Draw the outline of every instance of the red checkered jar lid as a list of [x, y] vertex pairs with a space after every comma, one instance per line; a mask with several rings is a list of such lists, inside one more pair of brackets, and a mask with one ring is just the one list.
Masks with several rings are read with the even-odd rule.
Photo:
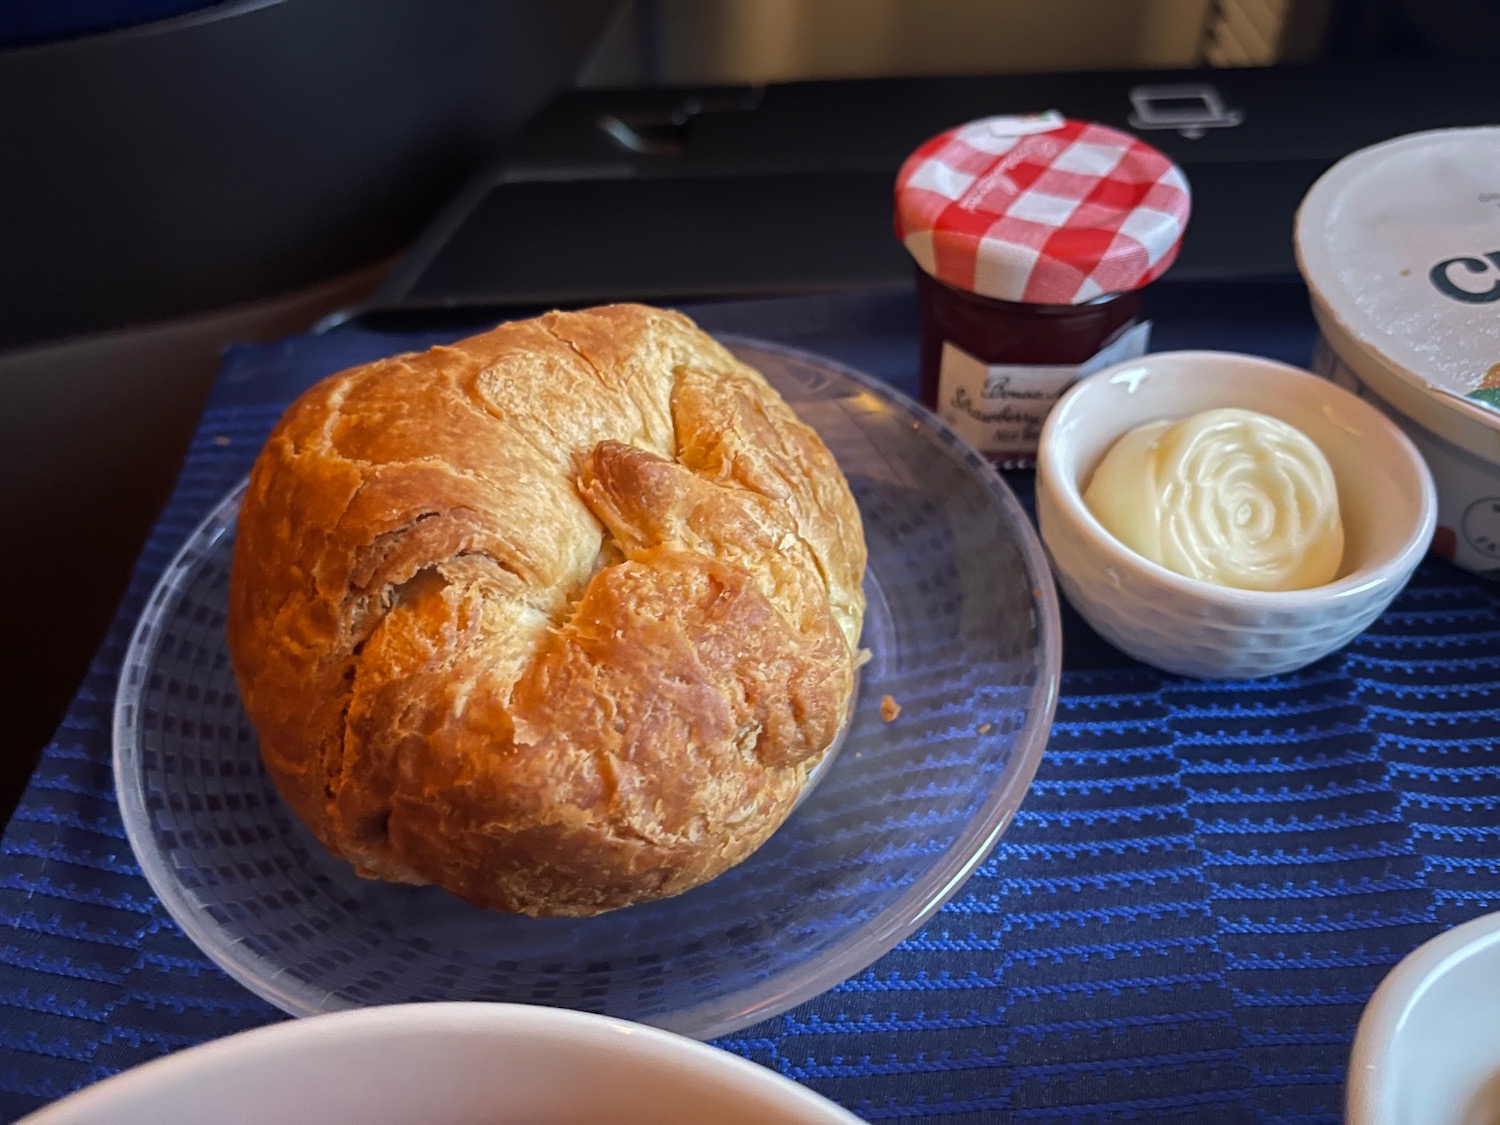
[[1050, 114], [985, 118], [942, 133], [916, 149], [898, 173], [895, 196], [895, 231], [922, 270], [950, 286], [996, 299], [1031, 304], [1078, 305], [1108, 294], [1138, 289], [1159, 277], [1175, 260], [1190, 211], [1190, 188], [1181, 170], [1156, 149], [1116, 129]]

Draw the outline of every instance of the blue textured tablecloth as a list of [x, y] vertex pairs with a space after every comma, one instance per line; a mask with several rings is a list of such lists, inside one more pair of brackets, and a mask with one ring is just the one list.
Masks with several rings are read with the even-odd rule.
[[[1164, 675], [1121, 656], [1066, 614], [1065, 676], [1050, 748], [1015, 824], [977, 874], [927, 927], [856, 978], [786, 1015], [719, 1043], [813, 1087], [869, 1119], [944, 1122], [1141, 1119], [1216, 1122], [1330, 1122], [1338, 1120], [1346, 1055], [1361, 1006], [1389, 966], [1427, 937], [1500, 904], [1500, 589], [1430, 560], [1383, 618], [1347, 650], [1295, 675], [1251, 683], [1198, 683]], [[304, 385], [346, 365], [422, 344], [430, 337], [347, 328], [266, 345], [237, 347], [227, 357], [172, 499], [151, 536], [112, 629], [0, 843], [0, 1118], [9, 1120], [75, 1088], [173, 1049], [281, 1018], [200, 956], [158, 905], [132, 859], [113, 797], [108, 730], [116, 677], [129, 630], [158, 573], [197, 520], [245, 471], [282, 406]], [[720, 305], [698, 312], [704, 326], [772, 338], [823, 352], [912, 390], [916, 363], [915, 317], [908, 294], [864, 295]], [[1164, 286], [1156, 299], [1156, 347], [1222, 347], [1305, 363], [1314, 334], [1295, 286], [1200, 290]]]

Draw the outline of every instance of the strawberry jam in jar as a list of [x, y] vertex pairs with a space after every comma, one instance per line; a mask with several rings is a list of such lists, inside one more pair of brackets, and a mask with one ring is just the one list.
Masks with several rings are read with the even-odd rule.
[[1031, 464], [1043, 421], [1063, 391], [1081, 376], [1145, 353], [1151, 325], [1139, 319], [1141, 290], [1175, 261], [1190, 209], [1190, 192], [1183, 173], [1158, 150], [1118, 130], [1048, 114], [988, 118], [955, 128], [929, 140], [909, 157], [898, 174], [895, 195], [895, 230], [917, 265], [917, 292], [922, 323], [922, 392], [925, 403], [979, 451], [1007, 468]]

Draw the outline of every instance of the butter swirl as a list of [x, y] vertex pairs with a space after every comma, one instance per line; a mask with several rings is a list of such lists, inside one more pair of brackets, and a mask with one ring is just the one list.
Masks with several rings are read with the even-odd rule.
[[1337, 576], [1345, 545], [1336, 482], [1326, 457], [1304, 433], [1283, 421], [1249, 410], [1222, 407], [1179, 420], [1158, 421], [1139, 426], [1117, 440], [1098, 467], [1085, 492], [1084, 501], [1103, 526], [1131, 550], [1176, 573], [1227, 587], [1267, 591], [1298, 590], [1327, 583]]

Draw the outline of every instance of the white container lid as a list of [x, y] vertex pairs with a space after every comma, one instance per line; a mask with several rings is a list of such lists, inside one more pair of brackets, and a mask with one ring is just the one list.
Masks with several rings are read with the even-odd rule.
[[1477, 429], [1500, 431], [1500, 127], [1440, 130], [1407, 136], [1357, 152], [1334, 165], [1311, 189], [1298, 212], [1295, 239], [1299, 264], [1325, 335], [1341, 358], [1404, 409], [1430, 427], [1493, 460], [1500, 451], [1493, 436]]

